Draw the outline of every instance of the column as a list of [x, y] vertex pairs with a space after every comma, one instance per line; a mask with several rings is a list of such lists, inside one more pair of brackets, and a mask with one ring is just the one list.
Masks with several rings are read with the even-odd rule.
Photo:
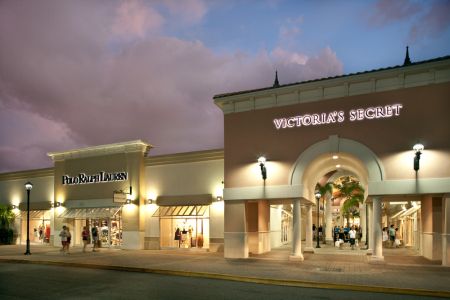
[[326, 202], [326, 211], [325, 209], [326, 215], [326, 231], [325, 238], [326, 244], [328, 244], [332, 245], [333, 243], [333, 237], [334, 233], [333, 231], [332, 216], [331, 199], [327, 199]]
[[[362, 232], [361, 244], [365, 244], [367, 236], [367, 233], [366, 228], [367, 230], [366, 214], [367, 206], [365, 202], [361, 207], [360, 210], [360, 225]], [[362, 245], [359, 246], [362, 247]]]
[[304, 252], [308, 252], [313, 253], [314, 251], [313, 244], [312, 225], [313, 224], [312, 219], [312, 205], [310, 204], [306, 205], [305, 204], [306, 212], [306, 243]]
[[367, 205], [368, 213], [368, 220], [366, 221], [368, 228], [368, 244], [369, 244], [367, 252], [368, 255], [371, 255], [373, 251], [374, 240], [373, 237], [374, 237], [373, 230], [372, 222], [373, 216], [373, 203], [371, 202], [369, 202], [365, 205]]
[[379, 197], [372, 198], [373, 213], [372, 222], [371, 220], [372, 226], [372, 236], [371, 240], [373, 240], [373, 245], [371, 248], [373, 249], [371, 259], [372, 262], [377, 262], [384, 261], [382, 250], [382, 239], [381, 216], [381, 210], [382, 212], [381, 203], [381, 198]]
[[224, 222], [224, 258], [248, 258], [248, 244], [247, 237], [246, 220], [245, 201], [225, 201]]
[[300, 199], [294, 199], [293, 202], [293, 249], [292, 253], [289, 258], [290, 260], [299, 261], [303, 261], [304, 259], [301, 249], [301, 214]]
[[442, 265], [448, 267], [450, 267], [450, 194], [448, 194], [444, 196], [442, 205], [443, 219], [442, 245]]

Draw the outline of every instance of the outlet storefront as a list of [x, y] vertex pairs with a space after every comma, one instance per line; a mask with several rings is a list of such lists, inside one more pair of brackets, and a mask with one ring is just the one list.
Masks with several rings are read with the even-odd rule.
[[[285, 244], [292, 247], [291, 260], [303, 260], [303, 251], [314, 251], [312, 225], [322, 226], [325, 243], [333, 243], [332, 228], [350, 221], [364, 228], [362, 242], [368, 241], [372, 260], [383, 260], [382, 228], [394, 224], [401, 232], [403, 246], [415, 248], [422, 255], [431, 260], [441, 260], [443, 265], [450, 265], [450, 125], [449, 121], [450, 101], [450, 56], [428, 61], [349, 75], [284, 85], [279, 85], [277, 79], [272, 87], [218, 95], [214, 97], [215, 104], [224, 112], [224, 150], [213, 150], [149, 157], [151, 145], [140, 140], [53, 153], [48, 154], [54, 162], [54, 168], [0, 174], [0, 194], [2, 203], [19, 206], [18, 232], [23, 232], [24, 225], [25, 181], [32, 181], [32, 233], [35, 226], [39, 235], [33, 242], [47, 241], [52, 245], [60, 245], [58, 234], [64, 224], [69, 226], [76, 246], [81, 244], [81, 231], [84, 226], [99, 228], [102, 246], [126, 249], [172, 249], [222, 251], [227, 258], [247, 258], [250, 253], [260, 254]], [[357, 206], [358, 218], [346, 218], [342, 212], [345, 201], [335, 192], [315, 198], [317, 184], [338, 183], [344, 180], [356, 180], [365, 188], [364, 201]], [[44, 228], [44, 238], [40, 239], [39, 228]], [[415, 143], [423, 144], [423, 148], [412, 148]]]

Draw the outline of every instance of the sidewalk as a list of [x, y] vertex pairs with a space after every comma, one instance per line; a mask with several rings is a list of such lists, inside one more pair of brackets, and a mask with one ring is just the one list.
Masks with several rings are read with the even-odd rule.
[[58, 248], [50, 246], [31, 245], [31, 256], [24, 256], [25, 245], [0, 246], [0, 263], [5, 262], [45, 264], [75, 267], [94, 268], [184, 276], [189, 276], [269, 284], [336, 289], [391, 293], [443, 297], [450, 298], [450, 269], [431, 263], [419, 256], [414, 256], [405, 249], [396, 249], [404, 252], [385, 251], [385, 264], [369, 264], [367, 254], [362, 250], [343, 250], [339, 253], [325, 245], [315, 253], [304, 253], [304, 262], [293, 262], [288, 260], [290, 249], [286, 247], [277, 249], [267, 254], [252, 256], [248, 259], [223, 259], [223, 253], [217, 253], [175, 250], [119, 250], [102, 248], [97, 252], [89, 252], [83, 253], [81, 248], [73, 247], [69, 255], [62, 254]]

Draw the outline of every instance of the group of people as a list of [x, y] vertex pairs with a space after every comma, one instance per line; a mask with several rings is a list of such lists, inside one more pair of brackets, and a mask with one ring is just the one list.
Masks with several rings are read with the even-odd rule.
[[[70, 254], [69, 249], [71, 241], [71, 235], [70, 230], [68, 226], [64, 225], [59, 235], [61, 239], [62, 248], [59, 250], [65, 254]], [[93, 245], [92, 251], [95, 252], [99, 247], [99, 238], [98, 229], [95, 225], [91, 228], [91, 232]], [[86, 248], [90, 241], [91, 240], [89, 231], [86, 225], [85, 227], [84, 225], [81, 235], [83, 243], [83, 252], [86, 252]]]
[[333, 228], [334, 236], [334, 240], [335, 246], [341, 248], [341, 246], [348, 241], [353, 251], [356, 247], [358, 247], [361, 242], [361, 241], [363, 234], [361, 227], [361, 226], [354, 225], [350, 227], [346, 226], [347, 227], [336, 226]]
[[401, 238], [400, 233], [398, 227], [394, 229], [394, 225], [390, 225], [390, 227], [384, 227], [382, 230], [382, 236], [383, 246], [391, 248], [399, 248], [401, 244]]

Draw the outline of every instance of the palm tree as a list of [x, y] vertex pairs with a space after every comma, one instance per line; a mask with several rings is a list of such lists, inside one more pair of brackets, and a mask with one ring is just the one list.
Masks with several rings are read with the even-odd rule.
[[[323, 204], [325, 210], [325, 204], [326, 194], [328, 194], [332, 195], [333, 187], [334, 186], [333, 183], [329, 182], [328, 182], [323, 185], [322, 185], [319, 183], [317, 183], [315, 188], [316, 192], [319, 192], [321, 196], [321, 199], [323, 199]], [[328, 225], [324, 223], [323, 229], [322, 227], [322, 234], [325, 234], [326, 230], [326, 225]], [[317, 212], [319, 215], [319, 208], [318, 206]], [[325, 242], [325, 237], [324, 235], [323, 241]], [[319, 224], [317, 224], [317, 227], [319, 227]]]
[[344, 199], [344, 203], [342, 209], [343, 214], [347, 219], [347, 227], [349, 227], [349, 221], [350, 217], [354, 218], [359, 216], [358, 206], [364, 201], [364, 193], [365, 191], [358, 181], [352, 180], [348, 176], [339, 183], [334, 185], [338, 190], [340, 197]]
[[10, 227], [10, 225], [14, 222], [15, 216], [15, 215], [10, 206], [0, 205], [0, 243], [6, 244], [10, 244], [12, 242], [13, 238], [13, 231]]

